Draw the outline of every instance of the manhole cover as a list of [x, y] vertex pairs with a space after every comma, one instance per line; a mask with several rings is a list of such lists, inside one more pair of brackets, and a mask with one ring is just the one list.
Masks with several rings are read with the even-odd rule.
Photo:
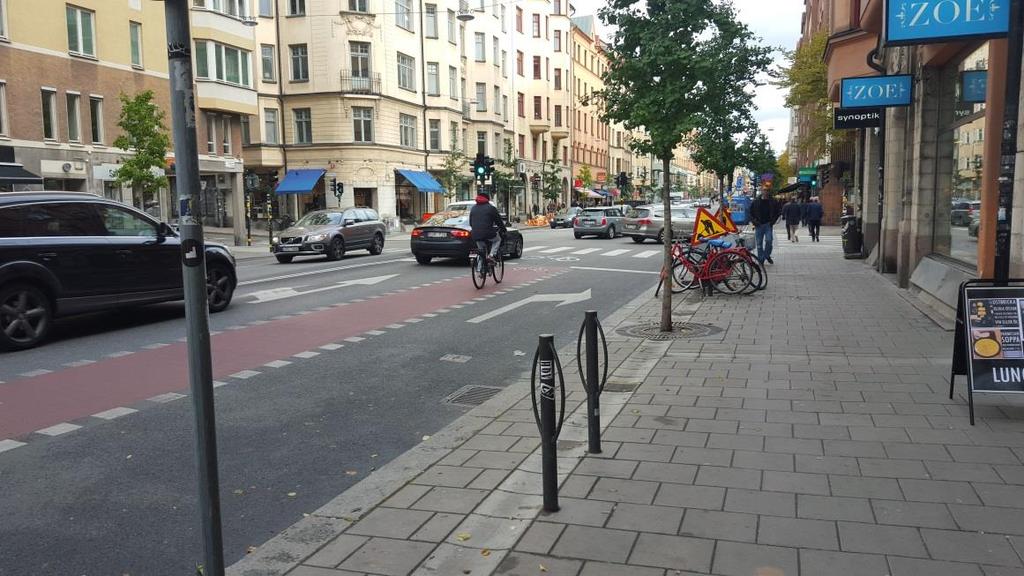
[[456, 391], [445, 398], [443, 402], [449, 404], [465, 406], [477, 406], [496, 396], [503, 388], [473, 385], [468, 385]]
[[714, 325], [685, 322], [672, 322], [673, 332], [661, 332], [659, 323], [647, 323], [620, 328], [617, 332], [623, 336], [653, 340], [673, 340], [705, 337], [711, 335], [719, 333], [722, 329]]

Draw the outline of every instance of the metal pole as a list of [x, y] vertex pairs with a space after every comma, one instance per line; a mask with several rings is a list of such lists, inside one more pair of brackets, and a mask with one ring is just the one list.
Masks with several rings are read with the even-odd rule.
[[1010, 245], [1011, 223], [1017, 142], [1019, 101], [1021, 84], [1022, 50], [1022, 27], [1021, 0], [1011, 0], [1009, 17], [1010, 25], [1007, 41], [1007, 61], [1005, 105], [1000, 156], [1000, 167], [994, 267], [996, 282], [1006, 283], [1010, 276]]
[[878, 174], [878, 199], [877, 206], [878, 218], [877, 257], [878, 273], [884, 273], [885, 269], [883, 255], [883, 223], [884, 201], [884, 173], [886, 146], [885, 147], [887, 109], [882, 107], [879, 122], [879, 145]]
[[252, 194], [248, 190], [245, 194], [245, 207], [246, 245], [251, 247], [252, 243], [251, 225], [252, 207]]
[[602, 453], [600, 437], [600, 385], [598, 371], [598, 340], [597, 311], [587, 310], [585, 314], [586, 365], [588, 432], [589, 453], [598, 454]]
[[203, 231], [199, 213], [199, 171], [196, 135], [189, 13], [187, 0], [165, 0], [165, 12], [170, 78], [172, 125], [176, 165], [176, 182], [183, 267], [184, 298], [186, 315], [189, 379], [193, 402], [196, 429], [196, 457], [198, 476], [199, 501], [204, 547], [204, 576], [224, 576], [224, 567], [221, 522], [211, 355], [206, 284]]
[[543, 509], [548, 512], [555, 512], [559, 510], [558, 497], [556, 416], [555, 397], [555, 367], [553, 335], [547, 334], [539, 336], [539, 357], [541, 392], [540, 397], [540, 424], [542, 455], [542, 469]]

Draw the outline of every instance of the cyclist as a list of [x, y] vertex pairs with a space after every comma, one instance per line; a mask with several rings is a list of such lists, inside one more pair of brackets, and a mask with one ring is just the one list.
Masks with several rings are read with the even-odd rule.
[[[506, 232], [505, 226], [496, 207], [490, 203], [489, 194], [485, 191], [480, 191], [476, 197], [476, 204], [470, 209], [469, 220], [471, 228], [471, 239], [476, 242], [479, 254], [486, 255], [488, 262], [493, 263], [501, 244], [501, 238], [505, 236]], [[482, 266], [484, 260], [480, 260]]]

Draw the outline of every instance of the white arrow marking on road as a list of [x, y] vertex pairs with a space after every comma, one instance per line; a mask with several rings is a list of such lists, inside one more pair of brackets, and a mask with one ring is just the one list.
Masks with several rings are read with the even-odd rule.
[[388, 275], [342, 281], [334, 284], [309, 290], [299, 291], [289, 287], [264, 290], [246, 294], [245, 297], [255, 297], [250, 303], [264, 303], [293, 297], [336, 289], [356, 285], [374, 285], [397, 276], [398, 274]]
[[558, 307], [568, 304], [586, 301], [591, 298], [591, 289], [586, 289], [585, 291], [573, 294], [538, 294], [499, 308], [477, 317], [467, 320], [468, 323], [480, 323], [530, 303], [539, 302], [559, 302]]

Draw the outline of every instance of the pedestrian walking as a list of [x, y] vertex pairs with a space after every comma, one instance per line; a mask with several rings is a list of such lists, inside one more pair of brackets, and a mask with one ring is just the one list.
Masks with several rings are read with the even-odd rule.
[[823, 217], [823, 208], [819, 201], [819, 197], [811, 197], [810, 202], [806, 205], [805, 212], [808, 229], [813, 242], [820, 242], [820, 231], [821, 221]]
[[755, 240], [758, 262], [774, 263], [771, 257], [773, 245], [773, 228], [780, 216], [781, 212], [777, 201], [767, 192], [762, 191], [750, 205], [750, 219], [755, 229]]
[[798, 232], [803, 215], [803, 206], [795, 200], [792, 200], [782, 208], [782, 216], [785, 220], [788, 235], [791, 242], [798, 242]]

